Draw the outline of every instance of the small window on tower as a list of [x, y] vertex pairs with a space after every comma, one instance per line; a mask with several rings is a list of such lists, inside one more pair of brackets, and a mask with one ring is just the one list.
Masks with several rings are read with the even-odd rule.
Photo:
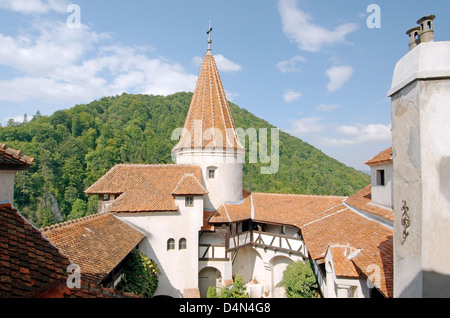
[[216, 177], [216, 169], [218, 168], [210, 167], [212, 168], [208, 168], [208, 179], [215, 179]]
[[383, 170], [377, 170], [377, 185], [380, 186], [385, 186], [385, 171]]
[[189, 196], [185, 198], [185, 206], [188, 207], [193, 207], [194, 205], [193, 199], [195, 199], [191, 196]]

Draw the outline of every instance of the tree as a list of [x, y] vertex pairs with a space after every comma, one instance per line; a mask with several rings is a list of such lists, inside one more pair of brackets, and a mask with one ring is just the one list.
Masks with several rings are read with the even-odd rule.
[[76, 199], [72, 205], [72, 209], [68, 217], [69, 220], [75, 220], [81, 218], [85, 216], [87, 211], [87, 206], [86, 202], [80, 199]]
[[210, 298], [247, 298], [249, 297], [246, 291], [246, 288], [243, 282], [243, 278], [239, 273], [234, 279], [233, 284], [230, 286], [225, 286], [221, 289], [219, 294], [217, 294], [215, 287], [210, 287], [208, 290], [207, 297]]
[[117, 284], [116, 289], [118, 291], [132, 292], [145, 298], [152, 298], [158, 286], [159, 281], [158, 278], [159, 270], [157, 264], [148, 258], [138, 250], [134, 249], [130, 254], [128, 259], [124, 267], [124, 272], [121, 281]]
[[287, 297], [290, 298], [315, 298], [318, 294], [318, 286], [317, 279], [313, 270], [311, 261], [302, 262], [302, 261], [290, 263], [286, 269], [283, 274], [283, 278], [281, 284], [285, 288]]

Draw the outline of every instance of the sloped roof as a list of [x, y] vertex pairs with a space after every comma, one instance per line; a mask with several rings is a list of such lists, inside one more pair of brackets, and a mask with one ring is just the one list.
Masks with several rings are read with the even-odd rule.
[[30, 297], [46, 289], [64, 278], [66, 274], [67, 267], [71, 264], [68, 258], [32, 225], [31, 223], [21, 216], [19, 212], [11, 207], [10, 203], [0, 205], [0, 298], [7, 298]]
[[210, 219], [209, 222], [213, 224], [218, 223], [230, 223], [237, 222], [249, 219], [251, 219], [251, 209], [252, 207], [251, 202], [252, 198], [250, 193], [244, 191], [243, 193], [244, 197], [244, 201], [239, 204], [222, 204]]
[[[351, 260], [350, 257], [351, 257], [352, 249], [350, 246], [332, 245], [334, 246], [329, 246], [329, 250], [332, 255], [334, 265], [334, 269], [336, 276], [351, 277], [356, 278], [360, 276], [360, 272]], [[357, 250], [352, 252], [357, 253]]]
[[393, 244], [392, 246], [393, 230], [375, 221], [370, 220], [353, 211], [342, 203], [342, 209], [335, 213], [327, 216], [305, 225], [302, 228], [302, 234], [311, 257], [316, 260], [321, 259], [324, 257], [329, 245], [348, 245], [355, 249], [362, 249], [352, 260], [357, 268], [368, 276], [372, 274], [375, 269], [379, 269], [380, 279], [375, 284], [380, 291], [387, 297], [392, 297], [393, 293]]
[[33, 163], [34, 159], [22, 154], [20, 150], [16, 150], [8, 147], [5, 143], [0, 143], [0, 169], [11, 168], [18, 170], [25, 170], [29, 169], [30, 165]]
[[172, 195], [204, 195], [208, 193], [208, 192], [205, 188], [200, 182], [198, 178], [193, 174], [185, 174], [181, 179], [178, 184], [175, 188], [172, 193]]
[[279, 194], [253, 193], [254, 219], [256, 221], [263, 221], [278, 224], [287, 224], [299, 227], [311, 218], [315, 218], [317, 215], [342, 203], [347, 197], [335, 196], [294, 195], [292, 194]]
[[369, 165], [380, 164], [386, 162], [390, 162], [392, 161], [393, 149], [394, 148], [390, 147], [386, 149], [379, 153], [364, 164], [371, 166]]
[[173, 150], [184, 148], [219, 148], [244, 149], [239, 140], [235, 127], [233, 119], [216, 63], [212, 54], [208, 51], [203, 60], [199, 75], [190, 106], [185, 123], [183, 132], [179, 142]]
[[[172, 194], [176, 189], [185, 175], [192, 175], [201, 186], [202, 175], [200, 167], [191, 165], [116, 165], [101, 178], [84, 192], [88, 194], [117, 194], [121, 196], [111, 205], [110, 212], [120, 212], [125, 213], [161, 211], [177, 211], [178, 209]], [[197, 184], [193, 190], [194, 183], [190, 177], [182, 188], [198, 193], [204, 191]]]
[[358, 209], [363, 210], [386, 219], [393, 222], [394, 220], [394, 214], [392, 209], [382, 207], [378, 205], [373, 204], [371, 200], [371, 185], [368, 186], [359, 191], [348, 198], [345, 202], [350, 205]]
[[93, 282], [98, 285], [146, 236], [109, 213], [103, 213], [56, 225], [46, 228], [42, 230], [43, 234], [81, 269], [81, 279]]
[[327, 213], [333, 213], [335, 207], [340, 205], [348, 197], [332, 196], [298, 195], [290, 194], [255, 193], [244, 193], [245, 200], [239, 204], [222, 204], [209, 221], [211, 223], [224, 223], [237, 222], [249, 219], [256, 221], [277, 224], [284, 224], [299, 227], [306, 223], [321, 217]]

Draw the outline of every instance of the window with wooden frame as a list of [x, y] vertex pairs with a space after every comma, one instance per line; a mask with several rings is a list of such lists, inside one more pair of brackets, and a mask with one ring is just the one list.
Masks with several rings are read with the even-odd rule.
[[188, 207], [193, 207], [194, 205], [194, 198], [191, 196], [186, 196], [185, 199], [185, 206]]
[[179, 250], [183, 250], [187, 249], [187, 240], [185, 238], [181, 238], [179, 241]]
[[171, 238], [171, 240], [170, 238], [167, 242], [167, 250], [174, 250], [175, 248], [175, 240]]

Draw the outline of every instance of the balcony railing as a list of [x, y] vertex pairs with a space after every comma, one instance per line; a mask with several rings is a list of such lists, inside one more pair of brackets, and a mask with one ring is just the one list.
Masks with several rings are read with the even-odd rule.
[[200, 244], [199, 247], [199, 257], [201, 261], [215, 260], [216, 261], [228, 261], [229, 259], [227, 256], [226, 244]]
[[235, 252], [239, 249], [248, 246], [259, 247], [301, 256], [305, 258], [307, 257], [307, 252], [306, 247], [302, 239], [285, 235], [259, 231], [246, 231], [232, 236], [228, 236], [224, 244], [200, 244], [200, 260], [229, 260], [228, 253]]

